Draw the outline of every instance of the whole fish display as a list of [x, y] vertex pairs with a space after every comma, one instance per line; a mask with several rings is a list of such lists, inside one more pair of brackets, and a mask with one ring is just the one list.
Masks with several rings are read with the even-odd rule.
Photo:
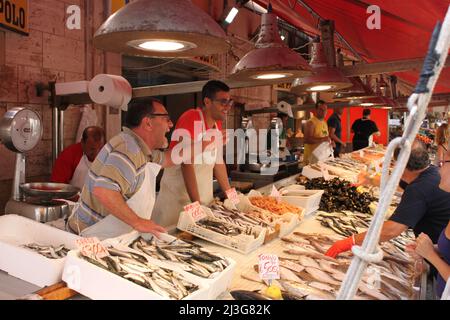
[[258, 235], [253, 230], [252, 226], [239, 226], [239, 225], [223, 221], [224, 220], [213, 218], [208, 217], [200, 220], [196, 222], [197, 225], [218, 233], [228, 236], [236, 236], [241, 234], [253, 236], [255, 239]]
[[141, 261], [148, 257], [156, 259], [170, 261], [179, 265], [185, 271], [204, 278], [212, 278], [229, 266], [229, 263], [225, 257], [218, 253], [209, 250], [197, 244], [189, 242], [183, 241], [177, 239], [175, 243], [166, 243], [158, 241], [154, 238], [147, 240], [141, 237], [139, 237], [128, 246], [135, 251], [130, 253], [131, 255], [138, 254], [142, 256]]
[[27, 248], [32, 250], [50, 259], [60, 259], [66, 257], [68, 252], [71, 250], [67, 248], [63, 244], [58, 246], [45, 245], [35, 244], [37, 243], [33, 243], [29, 244], [23, 245], [24, 248]]
[[[335, 259], [331, 259], [323, 254], [337, 240], [342, 238], [338, 236], [327, 236], [315, 234], [307, 234], [295, 232], [291, 236], [282, 238], [285, 248], [284, 253], [289, 254], [289, 257], [280, 257], [280, 265], [288, 269], [291, 273], [281, 272], [281, 277], [279, 281], [285, 291], [297, 296], [301, 296], [305, 299], [334, 299], [341, 285], [351, 261], [352, 254], [348, 252], [340, 255]], [[409, 299], [413, 296], [414, 272], [414, 262], [407, 254], [392, 243], [388, 242], [381, 244], [384, 256], [383, 261], [369, 266], [363, 276], [355, 299], [386, 299], [390, 300]]]
[[214, 217], [225, 222], [236, 225], [240, 227], [245, 227], [260, 226], [267, 229], [269, 233], [275, 232], [275, 230], [271, 223], [268, 221], [255, 216], [251, 216], [237, 210], [229, 209], [224, 206], [220, 201], [216, 201], [211, 205], [209, 207]]
[[82, 255], [82, 258], [98, 266], [134, 283], [149, 289], [161, 296], [168, 299], [174, 299], [179, 300], [184, 298], [198, 289], [198, 286], [190, 282], [181, 274], [172, 270], [160, 267], [147, 260], [146, 256], [114, 248], [108, 248], [109, 256], [101, 258], [94, 258]]
[[[316, 220], [320, 221], [321, 225], [330, 229], [340, 235], [346, 237], [366, 231], [369, 228], [373, 215], [369, 213], [352, 212], [344, 209], [343, 211], [330, 213], [321, 211], [317, 211]], [[390, 240], [390, 242], [403, 251], [404, 251], [406, 244], [414, 240], [415, 238], [413, 231], [409, 229], [400, 235]]]
[[307, 181], [305, 185], [306, 189], [311, 190], [324, 190], [319, 207], [320, 210], [328, 212], [342, 211], [343, 210], [356, 211], [364, 213], [370, 213], [370, 203], [375, 200], [370, 193], [359, 193], [356, 187], [352, 186], [350, 182], [337, 178], [327, 181], [323, 178], [316, 178]]

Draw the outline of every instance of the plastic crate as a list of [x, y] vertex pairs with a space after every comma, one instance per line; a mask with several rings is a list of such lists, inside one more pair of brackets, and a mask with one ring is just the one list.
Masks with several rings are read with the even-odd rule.
[[297, 206], [301, 207], [305, 209], [305, 216], [309, 215], [313, 213], [319, 209], [321, 198], [324, 192], [323, 190], [300, 190], [298, 191], [289, 191], [283, 194], [281, 198], [284, 202]]
[[[204, 285], [207, 289], [207, 299], [211, 300], [215, 299], [228, 289], [231, 284], [236, 266], [236, 262], [232, 259], [226, 256], [225, 258], [229, 264], [221, 273], [214, 274], [212, 278], [204, 278], [191, 274], [196, 280]], [[117, 244], [128, 246], [132, 242], [140, 236], [147, 240], [151, 239], [153, 236], [150, 234], [141, 234], [136, 231], [130, 233], [113, 239], [108, 239], [102, 242], [106, 245], [110, 245], [114, 246]], [[156, 265], [169, 268], [177, 271], [181, 273], [185, 272], [181, 266], [176, 262], [165, 260], [152, 259]], [[166, 243], [171, 243], [184, 242], [168, 234], [160, 234], [160, 239], [156, 240]]]
[[[177, 228], [181, 230], [192, 234], [198, 237], [211, 242], [237, 251], [246, 254], [251, 252], [261, 246], [264, 242], [266, 229], [257, 226], [252, 228], [252, 229], [257, 231], [258, 236], [255, 239], [253, 236], [249, 235], [240, 234], [236, 236], [227, 236], [203, 227], [195, 222], [191, 215], [183, 211], [180, 215]], [[203, 207], [203, 208], [207, 213], [210, 208]], [[222, 223], [226, 224], [228, 223], [218, 220]], [[210, 217], [208, 218], [213, 220], [215, 219]], [[209, 215], [213, 215], [210, 212]]]
[[52, 285], [61, 281], [65, 260], [67, 258], [55, 259], [50, 259], [22, 246], [27, 244], [34, 243], [56, 246], [63, 244], [69, 249], [77, 249], [76, 241], [79, 237], [75, 235], [35, 221], [18, 215], [5, 215], [0, 217], [0, 269], [11, 275], [41, 287]]

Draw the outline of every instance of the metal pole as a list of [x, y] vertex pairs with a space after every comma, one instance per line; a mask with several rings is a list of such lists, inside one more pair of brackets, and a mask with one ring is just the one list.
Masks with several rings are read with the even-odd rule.
[[[429, 104], [434, 87], [443, 68], [448, 52], [450, 44], [450, 5], [441, 29], [439, 22], [433, 33], [429, 49], [419, 81], [414, 93], [410, 96], [408, 103], [408, 108], [410, 113], [405, 124], [405, 130], [403, 136], [395, 139], [389, 144], [383, 166], [381, 185], [381, 194], [380, 201], [362, 246], [353, 246], [352, 250], [355, 255], [347, 272], [342, 285], [338, 294], [337, 299], [343, 299], [348, 300], [353, 298], [357, 290], [362, 276], [368, 263], [382, 260], [382, 252], [378, 247], [381, 230], [388, 207], [405, 168], [410, 154], [411, 146], [426, 114], [428, 104]], [[389, 176], [389, 168], [394, 150], [399, 147], [401, 148], [400, 154], [391, 176]]]
[[59, 110], [58, 113], [59, 113], [58, 129], [59, 133], [58, 142], [58, 156], [60, 152], [61, 153], [64, 148], [64, 112], [63, 110]]
[[59, 112], [57, 107], [52, 107], [52, 158], [52, 162], [54, 166], [57, 157], [59, 153], [59, 132], [58, 128], [59, 122]]

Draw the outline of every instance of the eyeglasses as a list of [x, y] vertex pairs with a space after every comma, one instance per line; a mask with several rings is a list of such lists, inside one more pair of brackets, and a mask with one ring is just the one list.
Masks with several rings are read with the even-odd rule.
[[444, 166], [445, 163], [450, 163], [450, 160], [444, 160], [446, 161], [441, 161], [439, 162], [439, 166], [440, 168]]
[[171, 122], [170, 115], [167, 113], [153, 113], [149, 114], [149, 117], [165, 117], [168, 122]]
[[232, 107], [234, 103], [234, 101], [230, 99], [231, 100], [223, 99], [215, 99], [212, 101], [218, 102], [219, 104], [223, 106], [227, 106]]

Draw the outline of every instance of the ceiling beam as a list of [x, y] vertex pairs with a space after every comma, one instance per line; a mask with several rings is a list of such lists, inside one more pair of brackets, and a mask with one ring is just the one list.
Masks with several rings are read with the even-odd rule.
[[[420, 72], [422, 68], [424, 61], [423, 57], [418, 59], [402, 60], [385, 62], [373, 63], [368, 64], [364, 63], [354, 65], [350, 66], [345, 66], [340, 68], [346, 77], [369, 75], [374, 74], [389, 73], [407, 71], [415, 71]], [[450, 56], [446, 59], [445, 67], [450, 67]]]

